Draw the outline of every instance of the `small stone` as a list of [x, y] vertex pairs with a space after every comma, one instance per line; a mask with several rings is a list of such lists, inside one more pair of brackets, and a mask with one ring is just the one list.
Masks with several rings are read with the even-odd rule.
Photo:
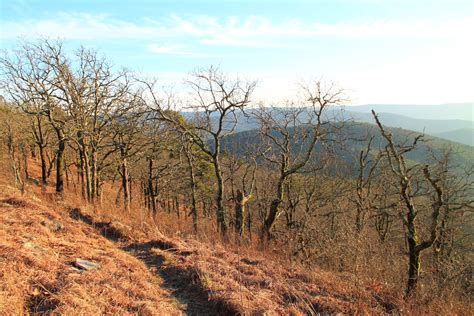
[[84, 271], [73, 266], [70, 267], [71, 271], [78, 272], [82, 272]]
[[73, 264], [76, 267], [80, 269], [88, 271], [98, 269], [100, 268], [100, 265], [97, 263], [92, 262], [87, 260], [76, 258]]

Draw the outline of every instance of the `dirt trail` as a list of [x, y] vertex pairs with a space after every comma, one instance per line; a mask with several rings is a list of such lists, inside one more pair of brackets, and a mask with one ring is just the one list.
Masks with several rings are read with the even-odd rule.
[[[132, 242], [128, 241], [128, 236], [124, 236], [121, 232], [112, 227], [105, 222], [95, 222], [91, 216], [83, 214], [79, 209], [74, 208], [69, 211], [72, 218], [80, 221], [93, 227], [106, 238], [115, 243], [121, 250], [130, 254], [144, 262], [150, 271], [164, 281], [161, 286], [169, 292], [171, 296], [177, 303], [178, 308], [186, 315], [222, 315], [221, 311], [210, 300], [208, 294], [196, 284], [194, 275], [185, 271], [175, 268], [172, 263], [189, 254], [177, 252], [168, 245], [162, 241]], [[233, 314], [225, 310], [226, 315]]]
[[153, 241], [145, 243], [135, 243], [126, 245], [122, 248], [141, 260], [148, 266], [151, 271], [158, 274], [164, 281], [163, 286], [168, 289], [183, 307], [187, 315], [219, 315], [218, 311], [212, 305], [209, 301], [208, 294], [203, 291], [200, 287], [194, 284], [193, 275], [187, 275], [184, 271], [175, 268], [170, 264], [169, 260], [177, 260], [176, 255], [165, 253], [168, 251], [162, 248], [161, 244]]

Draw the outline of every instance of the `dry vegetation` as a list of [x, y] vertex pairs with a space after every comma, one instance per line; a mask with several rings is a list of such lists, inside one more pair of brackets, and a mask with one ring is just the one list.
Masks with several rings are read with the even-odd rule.
[[[58, 313], [70, 315], [80, 313], [89, 315], [98, 314], [139, 314], [146, 315], [167, 314], [174, 315], [180, 312], [174, 303], [169, 291], [162, 287], [162, 280], [149, 271], [144, 263], [126, 252], [122, 251], [112, 242], [99, 235], [91, 226], [72, 220], [60, 204], [44, 203], [32, 193], [23, 195], [4, 182], [1, 186], [0, 203], [0, 220], [2, 224], [0, 231], [0, 314], [5, 315]], [[73, 267], [73, 263], [76, 258], [86, 259], [100, 264], [100, 268], [92, 271], [82, 271]]]
[[[28, 185], [29, 189], [23, 194], [9, 184], [13, 179], [3, 167], [2, 193], [0, 197], [2, 226], [0, 246], [1, 288], [0, 309], [2, 314], [29, 313], [33, 314], [52, 313], [70, 314], [80, 312], [84, 314], [139, 314], [144, 315], [192, 313], [259, 314], [266, 312], [279, 314], [344, 313], [357, 313], [368, 312], [383, 313], [400, 311], [402, 304], [391, 295], [376, 287], [358, 288], [352, 286], [350, 281], [322, 271], [305, 272], [297, 267], [285, 266], [248, 249], [240, 252], [229, 251], [220, 243], [209, 244], [192, 239], [175, 236], [165, 237], [156, 227], [128, 218], [128, 224], [124, 224], [110, 215], [80, 203], [74, 194], [67, 194], [59, 200], [51, 194], [32, 184]], [[72, 266], [77, 257], [101, 264], [98, 270], [80, 271]]]
[[[426, 306], [404, 302], [399, 293], [379, 282], [362, 282], [350, 273], [327, 272], [317, 269], [305, 269], [281, 256], [256, 250], [252, 247], [220, 242], [218, 238], [202, 235], [206, 242], [199, 241], [192, 237], [192, 226], [189, 219], [175, 221], [176, 217], [163, 215], [163, 223], [157, 224], [154, 219], [130, 216], [112, 205], [103, 209], [86, 204], [73, 192], [67, 192], [60, 198], [53, 193], [53, 187], [42, 188], [32, 183], [27, 184], [28, 189], [22, 194], [9, 184], [14, 180], [9, 171], [2, 168], [1, 218], [2, 226], [0, 245], [0, 269], [2, 278], [0, 298], [0, 310], [2, 314], [47, 314], [51, 313], [72, 314], [104, 314], [177, 315], [182, 313], [199, 314], [368, 314], [390, 314], [433, 313], [437, 310], [449, 314], [469, 314], [473, 307], [446, 305], [441, 302], [432, 302]], [[72, 264], [76, 257], [100, 263], [100, 269], [89, 271], [78, 271]], [[32, 160], [31, 167], [33, 174], [40, 168]]]
[[[0, 100], [1, 212], [0, 260], [2, 281], [1, 311], [5, 313], [164, 314], [357, 314], [412, 313], [473, 314], [473, 253], [474, 165], [451, 149], [433, 146], [423, 136], [385, 128], [373, 111], [374, 126], [359, 126], [343, 120], [332, 108], [345, 100], [343, 89], [317, 81], [302, 85], [301, 95], [281, 108], [262, 105], [250, 109], [255, 83], [229, 78], [217, 68], [198, 69], [188, 77], [189, 99], [183, 100], [158, 89], [155, 81], [146, 81], [125, 70], [116, 72], [108, 61], [85, 47], [68, 56], [61, 42], [45, 41], [27, 44], [0, 57], [0, 88], [7, 98]], [[240, 121], [250, 116], [257, 129], [236, 134]], [[77, 270], [76, 257], [101, 265], [89, 271]]]

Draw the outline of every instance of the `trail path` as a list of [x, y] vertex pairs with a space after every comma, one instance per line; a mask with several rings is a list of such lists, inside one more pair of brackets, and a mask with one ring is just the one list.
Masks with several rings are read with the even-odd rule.
[[167, 291], [172, 299], [176, 302], [176, 306], [186, 315], [220, 315], [208, 300], [208, 294], [202, 291], [202, 289], [195, 285], [191, 276], [180, 270], [173, 267], [172, 262], [178, 260], [187, 254], [170, 251], [166, 245], [157, 241], [151, 241], [139, 243], [131, 243], [123, 240], [125, 236], [121, 236], [119, 232], [113, 232], [103, 229], [106, 223], [94, 222], [90, 216], [84, 215], [77, 209], [72, 209], [71, 217], [93, 227], [106, 238], [115, 243], [121, 250], [126, 252], [143, 261], [152, 273], [162, 280], [161, 286]]

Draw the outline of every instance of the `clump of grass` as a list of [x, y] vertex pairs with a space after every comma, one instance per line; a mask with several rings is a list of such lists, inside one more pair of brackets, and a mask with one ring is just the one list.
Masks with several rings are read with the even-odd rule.
[[212, 281], [210, 277], [207, 274], [203, 273], [199, 273], [198, 275], [200, 284], [203, 288], [208, 289], [212, 289]]

